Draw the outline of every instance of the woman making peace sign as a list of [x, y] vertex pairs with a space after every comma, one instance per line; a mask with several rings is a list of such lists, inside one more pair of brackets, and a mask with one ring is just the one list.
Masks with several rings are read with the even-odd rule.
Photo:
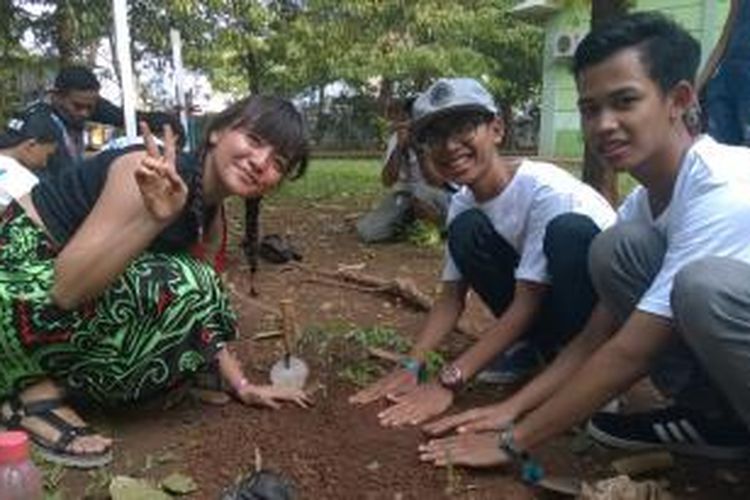
[[137, 401], [165, 390], [196, 371], [216, 361], [223, 378], [243, 403], [278, 407], [278, 401], [289, 400], [305, 407], [309, 401], [302, 391], [252, 385], [223, 344], [235, 336], [236, 320], [213, 264], [221, 265], [224, 249], [222, 203], [227, 196], [258, 197], [269, 191], [285, 178], [301, 175], [308, 163], [303, 118], [290, 102], [275, 97], [253, 96], [239, 102], [217, 115], [209, 127], [198, 156], [177, 155], [172, 132], [166, 129], [163, 155], [145, 126], [146, 147], [103, 153], [51, 181], [38, 184], [31, 193], [8, 207], [0, 219], [0, 427], [26, 429], [45, 458], [79, 468], [99, 466], [111, 461], [111, 440], [92, 432], [64, 399], [75, 395], [109, 406]]

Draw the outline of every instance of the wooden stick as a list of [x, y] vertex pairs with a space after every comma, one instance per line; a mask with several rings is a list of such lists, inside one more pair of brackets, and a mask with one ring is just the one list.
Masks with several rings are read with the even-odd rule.
[[658, 451], [656, 452], [645, 453], [627, 457], [613, 461], [611, 465], [616, 472], [623, 475], [633, 476], [649, 472], [654, 472], [669, 469], [674, 466], [674, 459], [670, 452], [664, 451]]
[[259, 332], [253, 336], [253, 340], [265, 340], [278, 337], [283, 335], [283, 332], [280, 330], [269, 330], [267, 331]]
[[380, 359], [397, 363], [400, 361], [403, 355], [394, 352], [379, 348], [375, 347], [368, 347], [367, 350], [369, 354]]
[[[430, 296], [419, 290], [413, 280], [404, 278], [397, 278], [389, 280], [367, 274], [344, 269], [336, 271], [330, 271], [314, 268], [298, 262], [292, 262], [283, 267], [281, 272], [296, 270], [309, 274], [303, 281], [344, 288], [369, 293], [375, 293], [400, 298], [406, 306], [410, 306], [420, 311], [429, 311], [433, 302]], [[464, 326], [456, 325], [455, 331], [465, 335], [478, 337]]]
[[296, 339], [295, 330], [294, 305], [292, 299], [281, 299], [280, 303], [283, 343], [284, 341], [285, 354], [287, 358], [291, 355], [294, 344]]

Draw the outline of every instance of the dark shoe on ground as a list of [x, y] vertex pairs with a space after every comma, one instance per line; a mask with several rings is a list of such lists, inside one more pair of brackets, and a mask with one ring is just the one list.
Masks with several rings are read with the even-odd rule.
[[676, 407], [669, 407], [635, 414], [618, 414], [599, 412], [590, 419], [587, 429], [592, 438], [604, 444], [623, 449], [634, 450], [664, 449], [676, 453], [718, 459], [740, 459], [748, 456], [750, 449], [750, 433], [743, 423], [730, 418], [714, 419], [692, 410]]
[[482, 383], [499, 385], [514, 384], [526, 379], [533, 375], [543, 364], [543, 358], [536, 348], [527, 342], [523, 341], [518, 341], [499, 356], [485, 369], [476, 375], [476, 381]]
[[[10, 430], [21, 430], [26, 432], [30, 437], [38, 454], [44, 459], [48, 461], [70, 467], [85, 468], [94, 468], [104, 466], [112, 461], [112, 449], [107, 448], [100, 452], [82, 453], [76, 453], [68, 450], [70, 444], [79, 437], [97, 434], [88, 425], [75, 425], [58, 415], [55, 410], [65, 408], [64, 402], [59, 398], [51, 398], [29, 402], [23, 402], [18, 396], [2, 403], [0, 407], [0, 426]], [[51, 439], [31, 429], [28, 425], [24, 425], [24, 420], [32, 417], [37, 419], [58, 433], [56, 439]]]

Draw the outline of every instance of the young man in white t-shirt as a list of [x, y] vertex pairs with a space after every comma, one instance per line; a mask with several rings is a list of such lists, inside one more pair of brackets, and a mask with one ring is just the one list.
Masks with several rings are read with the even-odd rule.
[[[600, 300], [587, 324], [548, 369], [507, 400], [492, 406], [473, 410], [429, 424], [426, 431], [438, 435], [457, 428], [458, 434], [421, 445], [421, 460], [437, 464], [491, 465], [519, 461], [527, 479], [536, 481], [544, 472], [528, 453], [592, 414], [588, 429], [593, 437], [607, 444], [632, 450], [656, 448], [715, 458], [739, 458], [750, 452], [750, 257], [750, 149], [720, 145], [708, 136], [692, 137], [683, 118], [696, 99], [693, 82], [700, 55], [700, 45], [680, 26], [655, 11], [625, 16], [594, 30], [578, 46], [574, 61], [582, 124], [587, 143], [605, 164], [630, 174], [642, 184], [621, 207], [618, 222], [595, 239], [590, 252], [590, 271]], [[674, 402], [666, 408], [631, 414], [595, 413], [600, 406], [646, 375]]]
[[34, 171], [45, 167], [48, 159], [54, 152], [56, 148], [55, 132], [47, 122], [32, 117], [28, 119], [14, 118], [10, 120], [5, 131], [0, 137], [0, 213], [13, 201], [28, 193], [38, 181], [37, 176]]
[[[383, 425], [417, 424], [446, 410], [453, 402], [454, 394], [481, 369], [491, 363], [499, 381], [512, 381], [552, 358], [559, 348], [583, 325], [596, 301], [587, 268], [588, 248], [595, 235], [615, 221], [615, 212], [598, 192], [554, 165], [526, 160], [517, 161], [502, 157], [497, 150], [505, 131], [492, 96], [477, 81], [466, 78], [440, 79], [418, 98], [414, 105], [414, 134], [425, 155], [443, 178], [462, 187], [452, 198], [448, 213], [448, 237], [441, 292], [422, 327], [412, 351], [397, 370], [352, 397], [351, 402], [363, 404], [390, 395], [397, 403], [378, 415]], [[456, 325], [464, 309], [467, 290], [472, 289], [494, 313], [496, 319], [473, 347], [444, 367], [437, 380], [417, 385], [426, 357]]]

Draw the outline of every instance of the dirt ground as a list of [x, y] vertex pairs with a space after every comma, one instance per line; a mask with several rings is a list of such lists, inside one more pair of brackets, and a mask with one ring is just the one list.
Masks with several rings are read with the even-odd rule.
[[[190, 498], [215, 499], [223, 488], [254, 468], [259, 455], [263, 467], [281, 472], [294, 483], [299, 499], [431, 499], [435, 498], [498, 499], [555, 498], [551, 494], [522, 485], [511, 470], [470, 471], [437, 469], [418, 462], [416, 448], [423, 437], [418, 429], [382, 429], [375, 416], [380, 404], [357, 409], [345, 402], [356, 386], [340, 373], [353, 358], [342, 339], [347, 331], [373, 326], [392, 327], [407, 336], [413, 335], [425, 315], [387, 297], [305, 281], [305, 272], [263, 263], [256, 281], [260, 301], [275, 308], [282, 297], [295, 299], [298, 321], [305, 331], [316, 331], [323, 338], [339, 338], [337, 348], [309, 343], [303, 354], [312, 366], [311, 385], [315, 390], [315, 408], [308, 410], [288, 407], [276, 412], [244, 407], [232, 402], [223, 406], [209, 406], [187, 398], [166, 409], [164, 401], [107, 415], [94, 415], [94, 422], [116, 438], [115, 461], [109, 469], [94, 473], [67, 471], [60, 480], [59, 491], [65, 499], [99, 495], [111, 476], [121, 474], [157, 480], [174, 471], [192, 476], [200, 489]], [[424, 292], [434, 293], [442, 253], [436, 248], [421, 248], [409, 243], [369, 246], [358, 244], [352, 223], [360, 206], [266, 204], [263, 216], [264, 231], [285, 233], [304, 256], [304, 265], [332, 271], [343, 265], [361, 267], [362, 272], [386, 278], [410, 276]], [[713, 499], [750, 498], [750, 467], [745, 463], [720, 463], [678, 458], [674, 467], [656, 475], [676, 498]], [[612, 476], [611, 460], [626, 455], [601, 448], [571, 434], [559, 439], [541, 451], [540, 458], [550, 472], [596, 479]], [[265, 380], [270, 365], [279, 357], [282, 348], [279, 340], [252, 340], [257, 330], [264, 328], [243, 312], [250, 273], [238, 257], [228, 271], [227, 279], [239, 293], [235, 298], [241, 321], [241, 338], [236, 347], [254, 381]], [[458, 409], [498, 399], [498, 389], [476, 387], [458, 399]], [[646, 403], [651, 392], [643, 385], [629, 396], [630, 406]], [[472, 305], [469, 325], [477, 329], [487, 317], [477, 304]], [[448, 351], [459, 349], [469, 339], [456, 333], [449, 343]]]

